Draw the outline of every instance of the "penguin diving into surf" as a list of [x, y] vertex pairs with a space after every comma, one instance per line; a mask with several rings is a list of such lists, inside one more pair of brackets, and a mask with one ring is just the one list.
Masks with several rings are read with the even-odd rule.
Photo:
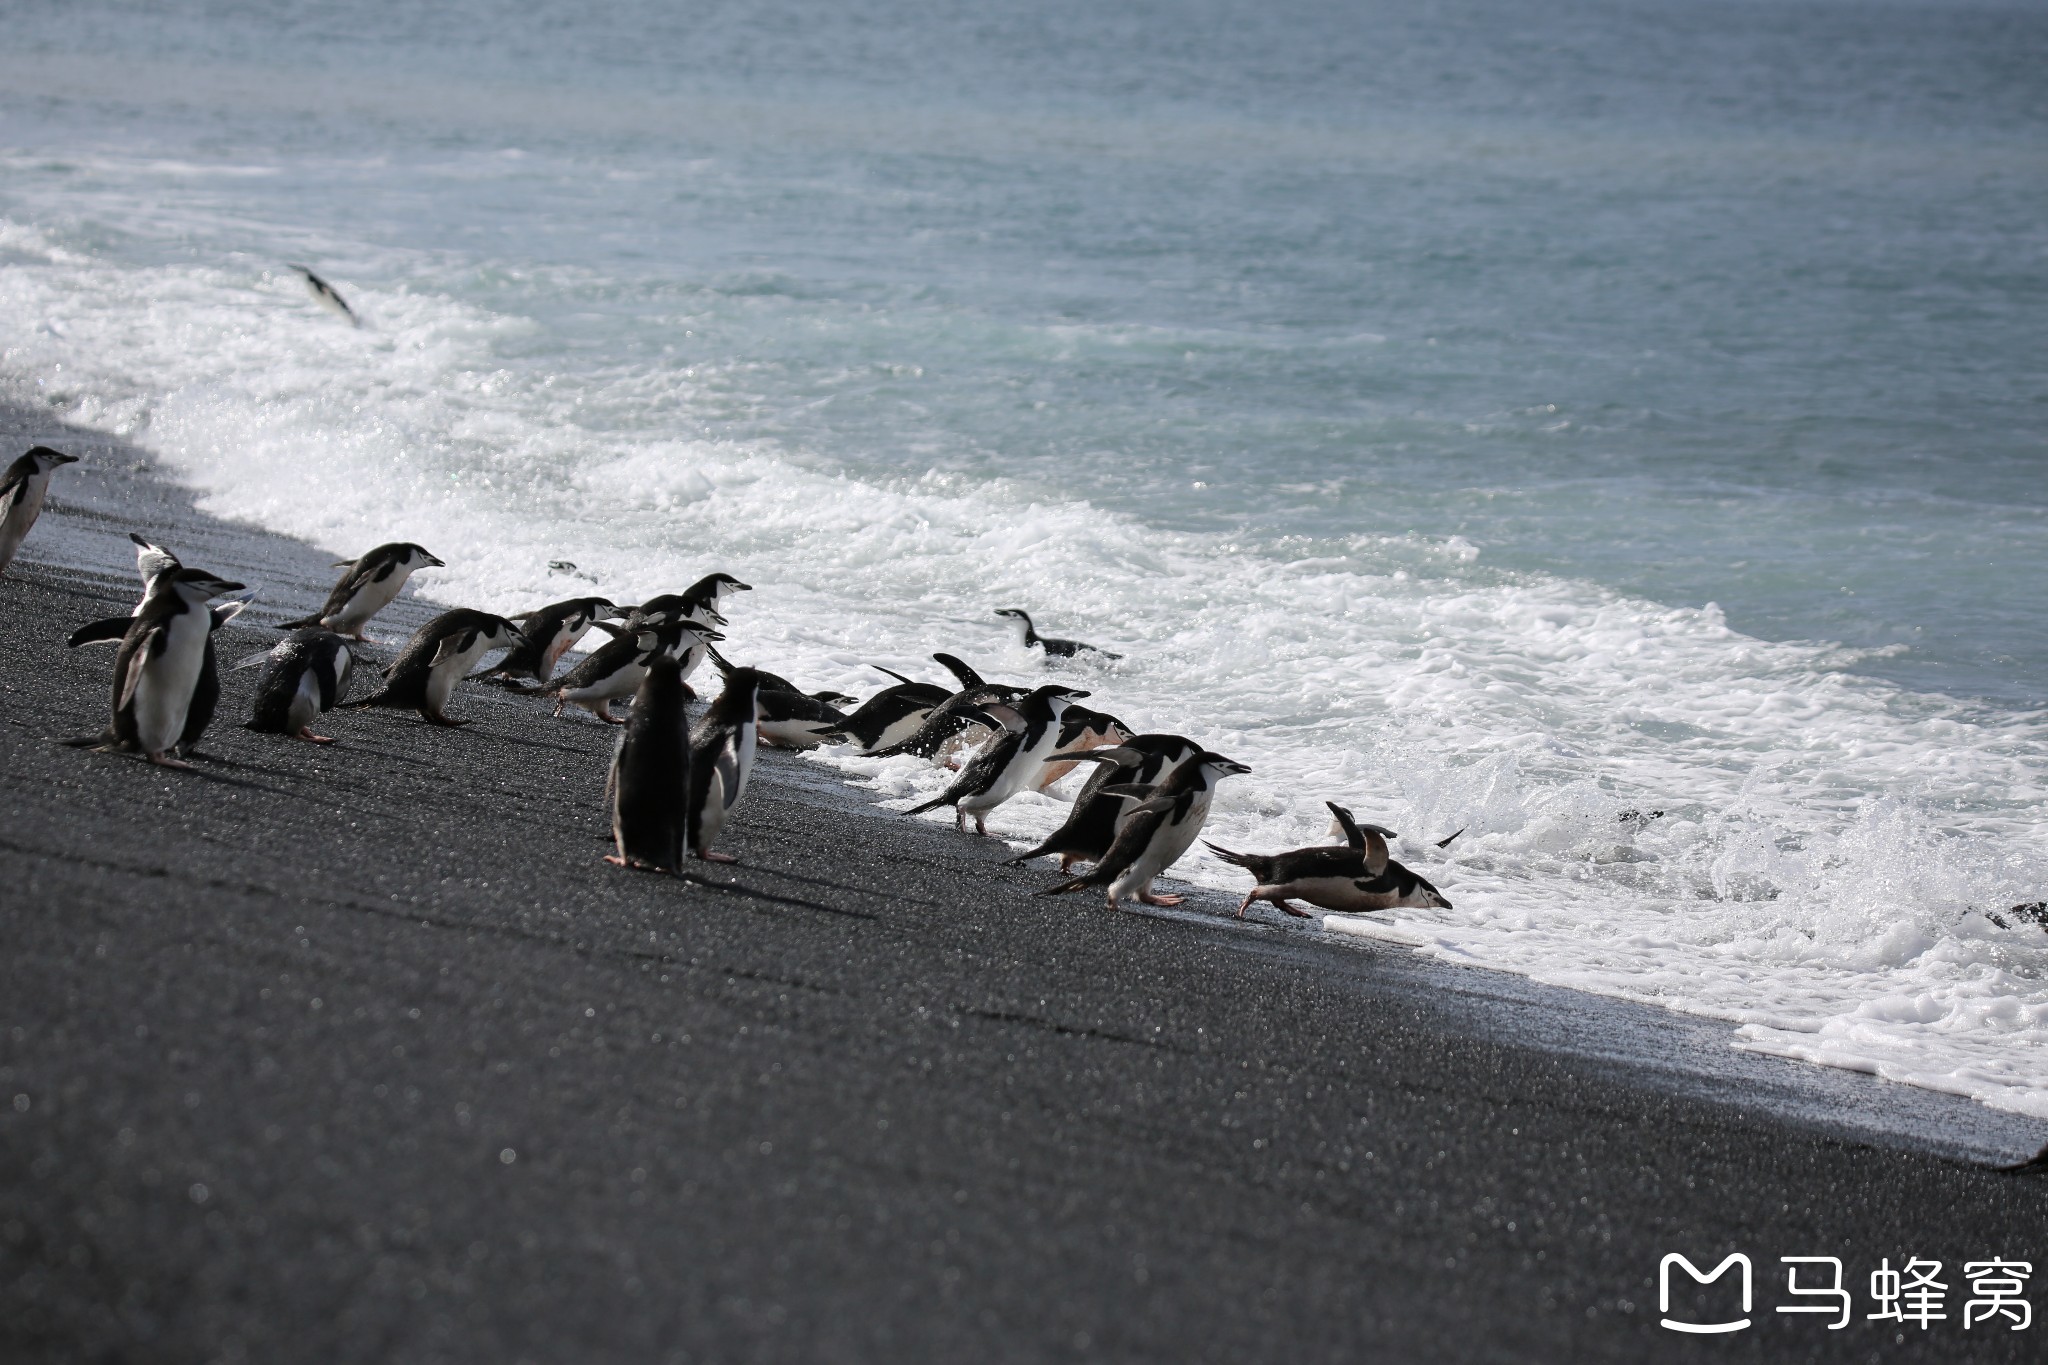
[[288, 267], [302, 276], [311, 294], [318, 303], [347, 320], [358, 329], [363, 325], [359, 317], [335, 288], [327, 281], [303, 264], [289, 263]]
[[417, 630], [385, 672], [385, 685], [378, 693], [348, 705], [349, 709], [382, 708], [417, 710], [424, 719], [439, 726], [458, 727], [469, 722], [448, 717], [445, 709], [457, 683], [469, 676], [480, 660], [495, 649], [514, 646], [522, 640], [518, 628], [506, 618], [471, 609], [452, 609], [434, 618]]
[[250, 717], [243, 728], [260, 733], [280, 734], [316, 744], [333, 744], [335, 739], [315, 733], [311, 727], [318, 716], [339, 704], [345, 694], [354, 659], [345, 637], [317, 627], [300, 628], [268, 651], [251, 656], [233, 666], [237, 670], [262, 664]]
[[176, 768], [190, 768], [173, 750], [198, 740], [189, 723], [216, 621], [208, 600], [243, 588], [242, 584], [224, 580], [205, 570], [181, 567], [160, 573], [141, 608], [128, 621], [115, 661], [110, 723], [103, 735], [73, 743], [98, 750], [140, 752], [153, 764]]
[[1332, 802], [1326, 804], [1348, 839], [1345, 847], [1322, 845], [1269, 855], [1236, 853], [1209, 842], [1205, 845], [1220, 858], [1250, 871], [1256, 882], [1237, 909], [1239, 919], [1255, 901], [1267, 901], [1298, 919], [1314, 917], [1289, 902], [1297, 898], [1338, 913], [1365, 913], [1394, 908], [1452, 908], [1451, 904], [1430, 882], [1391, 858], [1387, 840], [1397, 836], [1381, 826], [1357, 823], [1348, 809]]
[[0, 475], [0, 575], [4, 575], [41, 511], [52, 473], [62, 465], [77, 462], [77, 458], [38, 444], [15, 460]]
[[1089, 692], [1055, 684], [1037, 688], [1012, 704], [983, 711], [1004, 729], [980, 748], [943, 793], [906, 811], [913, 815], [950, 805], [956, 809], [956, 827], [964, 829], [967, 818], [973, 817], [977, 834], [986, 835], [986, 814], [1033, 783], [1046, 759], [1060, 748], [1063, 713]]
[[1089, 887], [1104, 887], [1109, 909], [1134, 896], [1143, 904], [1168, 907], [1180, 904], [1184, 896], [1152, 893], [1151, 881], [1172, 865], [1193, 843], [1207, 817], [1216, 784], [1225, 777], [1250, 772], [1249, 767], [1211, 751], [1201, 751], [1177, 765], [1162, 784], [1147, 788], [1113, 786], [1102, 789], [1112, 795], [1140, 795], [1141, 801], [1129, 815], [1107, 853], [1091, 871], [1049, 888], [1039, 894], [1056, 895]]
[[687, 811], [687, 842], [695, 857], [706, 862], [735, 863], [737, 857], [715, 851], [715, 844], [745, 792], [756, 757], [757, 741], [759, 674], [753, 669], [737, 668], [726, 676], [724, 689], [713, 702], [692, 736]]
[[607, 784], [615, 852], [605, 860], [617, 866], [668, 873], [680, 872], [688, 841], [691, 786], [692, 741], [685, 707], [690, 694], [676, 657], [660, 653], [647, 664], [615, 747]]
[[1134, 794], [1114, 795], [1103, 789], [1116, 786], [1142, 792], [1184, 760], [1202, 751], [1200, 745], [1181, 736], [1166, 734], [1142, 734], [1113, 746], [1093, 748], [1072, 761], [1057, 757], [1047, 762], [1047, 767], [1073, 762], [1091, 762], [1097, 768], [1076, 797], [1065, 822], [1037, 846], [1006, 861], [1015, 867], [1039, 856], [1058, 855], [1065, 873], [1078, 861], [1098, 862], [1107, 854], [1130, 811], [1143, 798]]
[[899, 682], [871, 696], [833, 729], [816, 733], [822, 743], [853, 744], [864, 755], [908, 739], [917, 731], [935, 707], [945, 702], [951, 694], [944, 687], [915, 681], [887, 669], [881, 669]]
[[423, 567], [445, 567], [443, 562], [415, 543], [389, 543], [373, 548], [358, 559], [337, 564], [345, 570], [319, 611], [301, 619], [283, 623], [280, 629], [323, 628], [367, 643], [364, 629], [371, 618], [394, 600], [414, 571]]
[[1049, 657], [1069, 658], [1089, 654], [1112, 660], [1122, 659], [1122, 655], [1076, 640], [1040, 636], [1036, 631], [1031, 618], [1023, 609], [1006, 608], [995, 611], [996, 615], [1011, 619], [1017, 630], [1018, 643], [1024, 648], [1039, 647]]

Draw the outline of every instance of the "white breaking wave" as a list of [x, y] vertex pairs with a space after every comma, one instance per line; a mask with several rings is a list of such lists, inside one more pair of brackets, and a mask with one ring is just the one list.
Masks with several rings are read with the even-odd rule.
[[[995, 677], [1025, 677], [1047, 665], [1011, 646], [992, 609], [1027, 604], [1047, 628], [1124, 652], [1120, 664], [1061, 667], [1137, 729], [1182, 731], [1254, 768], [1223, 785], [1208, 836], [1229, 847], [1266, 850], [1322, 840], [1330, 798], [1403, 832], [1402, 856], [1442, 887], [1456, 909], [1326, 921], [1328, 927], [1542, 980], [1737, 1022], [1739, 1046], [1963, 1094], [2003, 1109], [2048, 1117], [2048, 934], [1983, 914], [2048, 893], [2048, 840], [2039, 827], [2048, 739], [2042, 716], [1992, 716], [1838, 671], [1846, 658], [1826, 645], [1760, 642], [1730, 630], [1716, 609], [1673, 609], [1561, 578], [1498, 571], [1464, 538], [1359, 535], [1341, 541], [1179, 533], [1009, 481], [938, 472], [881, 477], [798, 441], [725, 442], [700, 436], [709, 405], [734, 402], [734, 375], [545, 346], [541, 326], [407, 277], [419, 264], [380, 257], [370, 285], [336, 279], [371, 326], [358, 332], [315, 310], [295, 274], [241, 259], [140, 265], [28, 222], [0, 222], [0, 370], [32, 378], [74, 418], [149, 447], [219, 515], [250, 520], [347, 556], [378, 540], [419, 540], [450, 564], [422, 584], [447, 602], [511, 611], [562, 593], [547, 563], [570, 558], [621, 601], [675, 588], [716, 567], [758, 587], [734, 609], [730, 653], [816, 686], [866, 692], [883, 681], [870, 663], [937, 679], [930, 650], [960, 652]], [[932, 795], [946, 776], [923, 762], [832, 757], [818, 760], [894, 799]], [[1033, 841], [1062, 817], [1059, 801], [1027, 796], [995, 813], [998, 834]], [[1176, 874], [1234, 892], [1244, 875], [1201, 855]], [[1464, 828], [1447, 854], [1432, 841]]]

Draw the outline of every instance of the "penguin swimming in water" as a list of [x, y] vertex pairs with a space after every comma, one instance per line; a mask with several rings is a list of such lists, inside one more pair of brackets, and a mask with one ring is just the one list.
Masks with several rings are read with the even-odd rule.
[[360, 640], [368, 640], [363, 631], [369, 620], [395, 598], [413, 572], [422, 567], [443, 567], [444, 563], [420, 546], [412, 543], [391, 543], [375, 547], [356, 560], [338, 564], [345, 570], [319, 611], [301, 619], [283, 623], [281, 629], [319, 627]]
[[619, 608], [603, 597], [582, 597], [554, 603], [510, 619], [519, 626], [523, 639], [483, 678], [515, 690], [538, 690], [518, 687], [515, 680], [529, 678], [544, 687], [551, 679], [560, 658], [586, 634], [594, 623], [618, 613]]
[[[183, 567], [175, 553], [131, 532], [130, 539], [137, 547], [137, 569], [145, 594], [128, 616], [107, 618], [79, 628], [66, 640], [69, 647], [98, 643], [120, 644], [136, 616], [141, 614], [154, 595], [174, 581], [167, 575]], [[200, 671], [188, 709], [185, 729], [171, 753], [188, 757], [216, 714], [220, 689], [217, 653], [210, 632], [204, 648]], [[213, 632], [219, 631], [248, 607], [247, 600], [229, 602], [210, 608]], [[98, 742], [114, 743], [111, 729]]]
[[1194, 841], [1208, 813], [1215, 785], [1224, 777], [1251, 771], [1247, 766], [1210, 751], [1200, 752], [1178, 764], [1163, 782], [1152, 788], [1105, 787], [1112, 794], [1142, 796], [1105, 856], [1090, 872], [1058, 884], [1039, 894], [1055, 895], [1093, 886], [1104, 887], [1109, 908], [1134, 895], [1144, 905], [1171, 906], [1182, 903], [1182, 895], [1155, 895], [1150, 889], [1152, 880], [1173, 864]]
[[710, 641], [724, 638], [707, 627], [677, 618], [667, 618], [623, 630], [542, 693], [555, 699], [555, 715], [559, 718], [565, 703], [582, 707], [607, 724], [625, 723], [611, 713], [612, 702], [635, 694], [650, 662], [663, 653], [675, 658], [686, 678], [693, 657], [700, 657]]
[[208, 600], [244, 587], [203, 570], [181, 567], [158, 576], [156, 588], [129, 622], [116, 657], [110, 723], [102, 735], [75, 743], [105, 750], [139, 751], [156, 765], [189, 768], [173, 751], [198, 739], [189, 722], [215, 622]]
[[1050, 657], [1072, 657], [1085, 653], [1098, 655], [1111, 660], [1122, 659], [1122, 655], [1076, 640], [1044, 637], [1037, 634], [1030, 616], [1023, 609], [1007, 608], [996, 610], [996, 615], [1011, 619], [1017, 628], [1019, 645], [1026, 648], [1039, 647]]
[[1181, 762], [1201, 751], [1201, 746], [1179, 735], [1144, 733], [1114, 746], [1090, 749], [1078, 761], [1095, 763], [1097, 769], [1076, 797], [1065, 823], [1037, 846], [1006, 861], [1016, 867], [1038, 856], [1059, 855], [1063, 873], [1080, 861], [1099, 861], [1107, 854], [1128, 815], [1142, 797], [1107, 793], [1105, 787], [1149, 788]]
[[1431, 883], [1391, 858], [1387, 841], [1394, 833], [1377, 825], [1359, 825], [1348, 810], [1334, 803], [1326, 803], [1348, 839], [1345, 847], [1322, 845], [1270, 855], [1241, 854], [1207, 843], [1216, 856], [1252, 872], [1256, 883], [1237, 909], [1239, 919], [1254, 901], [1266, 900], [1296, 918], [1314, 918], [1310, 913], [1292, 906], [1291, 897], [1340, 913], [1365, 913], [1393, 908], [1453, 908]]
[[743, 797], [756, 756], [759, 677], [752, 669], [738, 668], [727, 677], [722, 693], [714, 700], [692, 737], [687, 823], [688, 844], [695, 856], [704, 861], [730, 863], [738, 861], [734, 856], [716, 852], [714, 846], [732, 812]]
[[289, 268], [299, 273], [304, 279], [312, 296], [323, 306], [345, 318], [355, 327], [360, 328], [362, 324], [360, 319], [335, 288], [304, 264], [289, 263]]
[[431, 723], [454, 728], [469, 723], [449, 717], [444, 711], [457, 683], [469, 676], [479, 661], [493, 650], [517, 645], [522, 635], [510, 620], [481, 611], [459, 608], [442, 613], [417, 630], [385, 672], [385, 686], [374, 695], [349, 704], [349, 709], [374, 708], [413, 709]]
[[987, 813], [1030, 785], [1045, 759], [1059, 748], [1062, 714], [1076, 701], [1090, 693], [1057, 684], [1034, 689], [1009, 708], [1015, 719], [1004, 718], [1005, 731], [985, 743], [942, 794], [905, 812], [914, 815], [950, 805], [956, 808], [956, 827], [964, 829], [967, 818], [974, 818], [977, 834], [986, 835], [985, 820]]
[[605, 860], [619, 866], [671, 873], [680, 871], [687, 842], [692, 744], [686, 709], [689, 693], [676, 658], [660, 652], [647, 665], [615, 747], [607, 784], [615, 852]]
[[77, 458], [39, 444], [15, 460], [0, 475], [0, 575], [4, 575], [41, 511], [52, 472], [65, 464], [77, 462]]
[[271, 649], [238, 662], [235, 670], [262, 664], [250, 717], [243, 728], [256, 732], [280, 734], [318, 744], [335, 743], [335, 739], [314, 733], [311, 727], [318, 716], [339, 704], [345, 694], [354, 659], [344, 636], [316, 627], [300, 628]]

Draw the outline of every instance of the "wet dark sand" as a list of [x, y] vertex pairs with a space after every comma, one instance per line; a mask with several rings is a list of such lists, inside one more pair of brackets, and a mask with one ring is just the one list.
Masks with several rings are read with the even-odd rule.
[[[307, 610], [331, 575], [326, 553], [207, 519], [128, 451], [19, 410], [0, 419], [12, 455], [36, 436], [81, 453], [0, 595], [0, 1361], [435, 1361], [2039, 1359], [2039, 1333], [1961, 1329], [1963, 1260], [2048, 1258], [2048, 1182], [1985, 1170], [2039, 1143], [2039, 1128], [1922, 1091], [1729, 1053], [1724, 1028], [1274, 927], [1239, 928], [1213, 896], [1176, 915], [1106, 914], [1095, 901], [1035, 898], [1050, 873], [997, 866], [1008, 849], [871, 807], [811, 763], [771, 759], [732, 832], [743, 864], [692, 883], [605, 868], [600, 794], [610, 732], [474, 687], [451, 708], [476, 723], [452, 733], [391, 712], [332, 716], [330, 750], [240, 731], [253, 672], [234, 674], [199, 773], [176, 774], [54, 743], [102, 724], [111, 652], [62, 648], [72, 626], [133, 604], [127, 529], [145, 529], [204, 566], [265, 586], [259, 622]], [[1757, 1262], [1755, 1326], [1727, 1338], [1683, 1338], [1657, 1326], [1657, 1263], [1674, 1250], [1705, 1266], [1738, 1249]], [[1924, 1332], [1865, 1322], [1867, 1272], [1914, 1255], [1947, 1262], [1950, 1318]], [[1858, 1303], [1847, 1331], [1781, 1314], [1784, 1255], [1842, 1256]], [[222, 640], [227, 659], [268, 646], [274, 634], [237, 627]], [[409, 592], [380, 633], [396, 637], [428, 612]]]

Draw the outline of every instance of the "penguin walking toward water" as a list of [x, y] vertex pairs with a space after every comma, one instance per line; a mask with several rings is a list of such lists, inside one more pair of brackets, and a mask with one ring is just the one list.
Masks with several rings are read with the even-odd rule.
[[652, 659], [665, 654], [677, 659], [682, 675], [687, 678], [692, 656], [700, 656], [710, 641], [723, 638], [707, 627], [669, 616], [659, 622], [627, 627], [571, 670], [543, 694], [555, 699], [555, 715], [559, 717], [565, 704], [582, 707], [607, 724], [625, 723], [611, 713], [612, 702], [635, 695]]
[[1076, 701], [1090, 693], [1059, 685], [1046, 685], [1027, 694], [1009, 708], [1015, 717], [1005, 724], [1004, 731], [984, 744], [944, 793], [905, 812], [914, 815], [950, 805], [956, 809], [956, 827], [963, 829], [970, 815], [974, 820], [977, 834], [986, 835], [985, 820], [987, 813], [1030, 785], [1045, 759], [1059, 748], [1062, 715]]
[[1018, 630], [1018, 642], [1023, 648], [1039, 647], [1049, 657], [1069, 658], [1084, 654], [1090, 654], [1113, 660], [1122, 659], [1122, 655], [1076, 640], [1039, 636], [1030, 617], [1023, 609], [1007, 608], [998, 610], [995, 614], [1010, 619]]
[[1062, 717], [1062, 733], [1055, 747], [1056, 757], [1043, 763], [1029, 784], [1032, 790], [1044, 791], [1069, 773], [1082, 761], [1080, 755], [1098, 748], [1115, 745], [1134, 737], [1132, 732], [1113, 716], [1081, 706], [1070, 706]]
[[325, 307], [346, 319], [355, 327], [360, 328], [363, 323], [337, 290], [327, 281], [303, 264], [290, 263], [288, 267], [302, 276], [315, 300]]
[[62, 465], [77, 462], [77, 458], [38, 444], [15, 460], [0, 475], [0, 575], [4, 575], [41, 511], [52, 473]]
[[376, 694], [350, 704], [350, 709], [371, 707], [414, 710], [431, 723], [455, 728], [469, 722], [448, 717], [445, 709], [457, 684], [470, 674], [482, 658], [494, 650], [516, 645], [522, 639], [518, 628], [506, 618], [471, 609], [453, 609], [434, 618], [416, 631], [385, 673], [385, 686]]
[[900, 682], [871, 696], [832, 730], [817, 732], [822, 743], [851, 743], [863, 754], [870, 754], [908, 739], [916, 732], [935, 707], [945, 702], [950, 695], [947, 690], [936, 685], [916, 682], [892, 673]]
[[262, 664], [250, 719], [243, 728], [257, 732], [279, 734], [318, 744], [336, 743], [335, 739], [313, 733], [312, 724], [322, 713], [332, 710], [344, 697], [354, 660], [345, 637], [313, 626], [297, 630], [270, 650], [237, 662], [235, 670]]
[[730, 863], [738, 861], [734, 856], [716, 852], [714, 845], [744, 794], [755, 761], [757, 745], [759, 675], [753, 670], [739, 667], [726, 677], [724, 689], [711, 705], [692, 736], [687, 824], [688, 844], [695, 856], [702, 861]]
[[412, 543], [391, 543], [375, 547], [356, 560], [337, 564], [345, 570], [319, 611], [307, 617], [284, 623], [282, 629], [319, 627], [360, 640], [367, 640], [364, 629], [371, 618], [394, 600], [414, 571], [424, 567], [444, 567], [444, 563], [420, 546]]
[[554, 603], [510, 619], [520, 627], [522, 639], [483, 679], [517, 690], [538, 690], [518, 687], [517, 679], [530, 679], [546, 688], [561, 657], [586, 634], [593, 624], [618, 613], [619, 608], [603, 597], [582, 597]]
[[159, 575], [157, 590], [150, 593], [124, 632], [115, 663], [110, 724], [102, 735], [75, 743], [104, 751], [121, 750], [141, 753], [156, 765], [189, 768], [173, 751], [199, 738], [189, 724], [215, 623], [208, 600], [244, 587], [203, 570], [181, 567]]
[[607, 782], [615, 852], [605, 860], [619, 866], [671, 873], [680, 871], [688, 840], [692, 743], [686, 710], [689, 691], [682, 678], [678, 659], [661, 653], [648, 663], [615, 748]]
[[1266, 900], [1296, 918], [1314, 918], [1290, 903], [1294, 897], [1338, 913], [1365, 913], [1393, 908], [1452, 908], [1451, 904], [1430, 882], [1391, 858], [1387, 840], [1397, 836], [1381, 826], [1359, 824], [1348, 810], [1334, 803], [1326, 803], [1348, 840], [1344, 847], [1322, 845], [1270, 855], [1241, 854], [1207, 843], [1216, 856], [1252, 872], [1256, 883], [1237, 909], [1239, 919], [1254, 901]]
[[1179, 895], [1154, 895], [1150, 883], [1174, 863], [1194, 841], [1207, 817], [1215, 786], [1223, 777], [1250, 772], [1247, 766], [1210, 751], [1200, 752], [1178, 764], [1163, 782], [1152, 788], [1105, 787], [1112, 794], [1141, 796], [1104, 858], [1089, 872], [1053, 886], [1040, 894], [1055, 895], [1094, 886], [1106, 888], [1107, 906], [1113, 910], [1132, 895], [1148, 906], [1174, 906], [1185, 898]]
[[[142, 599], [128, 616], [106, 618], [75, 630], [66, 642], [71, 647], [97, 643], [121, 643], [136, 616], [140, 616], [152, 597], [175, 581], [168, 575], [184, 566], [173, 552], [131, 532], [130, 538], [137, 548], [137, 571], [145, 589]], [[234, 620], [249, 605], [245, 600], [229, 602], [209, 608], [212, 623], [182, 734], [171, 753], [189, 757], [216, 714], [220, 692], [220, 670], [212, 635]], [[112, 742], [111, 730], [101, 740]]]
[[1076, 797], [1066, 821], [1039, 845], [1008, 860], [1015, 867], [1039, 856], [1058, 855], [1063, 873], [1080, 861], [1099, 862], [1107, 853], [1130, 812], [1143, 798], [1132, 794], [1113, 794], [1103, 789], [1115, 786], [1140, 790], [1154, 785], [1178, 764], [1201, 751], [1201, 746], [1183, 737], [1169, 734], [1142, 734], [1113, 746], [1090, 749], [1074, 761], [1094, 763], [1096, 770]]

